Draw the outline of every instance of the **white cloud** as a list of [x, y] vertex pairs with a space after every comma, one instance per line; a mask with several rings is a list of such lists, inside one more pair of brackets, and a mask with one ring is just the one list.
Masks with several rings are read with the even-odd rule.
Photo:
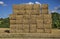
[[58, 12], [56, 10], [48, 10], [49, 14], [51, 13]]
[[35, 4], [33, 2], [29, 2], [28, 4]]
[[2, 1], [0, 1], [0, 5], [3, 5], [5, 3]]
[[51, 13], [58, 12], [56, 10], [52, 10]]
[[0, 5], [5, 6], [7, 6], [7, 4], [6, 4], [2, 1], [0, 1]]
[[35, 4], [32, 2], [28, 2], [30, 3], [25, 3], [28, 4]]
[[25, 4], [40, 4], [41, 6], [41, 3], [36, 1], [35, 3], [31, 2]]
[[60, 11], [60, 6], [56, 6], [58, 7], [54, 7], [54, 9], [49, 12], [51, 13], [58, 12], [59, 9]]
[[35, 4], [40, 4], [41, 6], [41, 3], [36, 1]]
[[56, 11], [51, 11], [52, 13]]

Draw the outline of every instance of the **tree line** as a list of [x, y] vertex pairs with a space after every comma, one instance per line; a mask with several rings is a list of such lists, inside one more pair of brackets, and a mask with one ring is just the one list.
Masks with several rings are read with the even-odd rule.
[[60, 29], [60, 14], [56, 12], [55, 12], [53, 13], [52, 14], [52, 28], [56, 28]]

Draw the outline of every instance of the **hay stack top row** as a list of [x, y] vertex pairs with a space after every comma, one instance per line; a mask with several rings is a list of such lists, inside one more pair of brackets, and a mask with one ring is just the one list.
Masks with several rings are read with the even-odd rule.
[[37, 4], [16, 4], [18, 5], [13, 5], [14, 10], [15, 9], [19, 9], [23, 10], [28, 9], [29, 10], [36, 9], [40, 9], [40, 8], [44, 9], [48, 9], [48, 4], [41, 4], [43, 5]]

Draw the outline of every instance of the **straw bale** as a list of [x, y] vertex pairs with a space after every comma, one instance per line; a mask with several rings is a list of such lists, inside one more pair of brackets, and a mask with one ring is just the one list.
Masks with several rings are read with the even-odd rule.
[[26, 9], [25, 8], [25, 5], [23, 4], [19, 4], [21, 5], [13, 5], [13, 9], [22, 10]]
[[29, 29], [29, 24], [23, 24], [23, 29]]
[[30, 29], [30, 33], [36, 33], [38, 31], [35, 29]]
[[29, 20], [27, 19], [23, 19], [23, 23], [29, 23]]
[[42, 9], [42, 14], [48, 14], [48, 9]]
[[31, 15], [32, 20], [34, 17], [36, 20], [37, 15]]
[[25, 10], [15, 10], [14, 13], [18, 15], [22, 15], [25, 14]]
[[16, 20], [16, 23], [19, 24], [19, 23], [23, 23], [23, 20], [21, 18], [20, 20]]
[[15, 14], [19, 13], [19, 10], [14, 9], [13, 12]]
[[44, 24], [50, 24], [48, 23], [52, 24], [52, 19], [44, 19]]
[[9, 19], [16, 19], [16, 15], [15, 14], [11, 14], [9, 17]]
[[52, 24], [44, 24], [44, 28], [48, 29], [52, 28]]
[[43, 23], [38, 23], [37, 25], [37, 29], [43, 29], [44, 27]]
[[41, 5], [42, 9], [48, 9], [48, 4], [43, 4]]
[[10, 33], [16, 33], [16, 31], [14, 30], [10, 30]]
[[20, 19], [18, 20], [23, 19], [23, 15], [16, 15], [16, 19]]
[[40, 4], [34, 4], [33, 9], [38, 10], [40, 10]]
[[32, 4], [28, 5], [30, 4], [26, 4], [25, 8], [27, 9], [25, 10], [32, 10], [33, 6]]
[[40, 14], [40, 10], [32, 10], [32, 13], [30, 14], [35, 15], [39, 15]]
[[16, 23], [16, 20], [10, 20], [10, 22], [11, 24]]
[[39, 23], [43, 23], [43, 18], [42, 20], [40, 19], [39, 21], [39, 19], [35, 22]]
[[16, 30], [16, 33], [23, 33], [23, 30]]
[[30, 29], [36, 29], [37, 25], [35, 24], [30, 24]]
[[23, 19], [30, 19], [30, 15], [25, 15], [24, 14]]
[[12, 29], [16, 29], [16, 26], [18, 26], [18, 24], [11, 24], [10, 27]]
[[37, 33], [43, 33], [45, 31], [42, 29], [37, 29]]
[[42, 20], [43, 19], [43, 15], [41, 14], [39, 15], [37, 15], [36, 18], [38, 20]]
[[51, 33], [51, 29], [45, 29], [45, 33]]
[[48, 19], [46, 18], [51, 19], [52, 17], [52, 15], [50, 14], [43, 14], [45, 19]]
[[29, 15], [34, 11], [30, 10], [24, 10], [26, 11], [25, 14], [28, 15]]

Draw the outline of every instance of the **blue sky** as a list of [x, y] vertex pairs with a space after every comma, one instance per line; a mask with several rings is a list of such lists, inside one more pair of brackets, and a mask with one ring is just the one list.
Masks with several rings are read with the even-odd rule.
[[[42, 4], [48, 4], [49, 6], [49, 10], [53, 11], [58, 8], [60, 8], [60, 0], [0, 0], [0, 18], [3, 17], [1, 18], [5, 18], [9, 16], [9, 14], [10, 14], [14, 13], [12, 11], [12, 5], [15, 4], [20, 4], [24, 3], [33, 2], [33, 3], [37, 1], [41, 3]], [[56, 11], [60, 13], [60, 10], [58, 10]]]

